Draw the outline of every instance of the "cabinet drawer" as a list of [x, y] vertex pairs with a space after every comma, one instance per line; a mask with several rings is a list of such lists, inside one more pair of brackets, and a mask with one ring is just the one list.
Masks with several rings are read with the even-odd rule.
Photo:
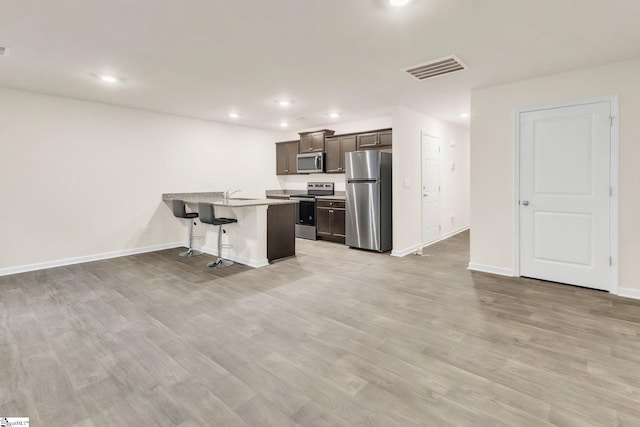
[[319, 199], [318, 201], [317, 199], [317, 207], [320, 208], [330, 208], [341, 209], [345, 209], [345, 201], [343, 200], [323, 200]]

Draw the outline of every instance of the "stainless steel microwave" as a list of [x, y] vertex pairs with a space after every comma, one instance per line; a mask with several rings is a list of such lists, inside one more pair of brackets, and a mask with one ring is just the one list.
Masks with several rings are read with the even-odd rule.
[[318, 152], [314, 153], [297, 154], [297, 173], [324, 173], [324, 152]]

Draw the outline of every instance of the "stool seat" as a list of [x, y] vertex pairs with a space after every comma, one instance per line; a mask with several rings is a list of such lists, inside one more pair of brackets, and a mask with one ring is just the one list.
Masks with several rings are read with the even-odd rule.
[[238, 222], [237, 219], [229, 218], [214, 218], [214, 220], [209, 224], [216, 225], [224, 225]]
[[193, 226], [195, 223], [192, 219], [198, 218], [199, 214], [196, 212], [186, 212], [186, 205], [184, 201], [175, 198], [172, 202], [172, 207], [173, 215], [178, 218], [189, 219], [189, 243], [188, 250], [179, 254], [179, 256], [186, 257], [201, 255], [202, 251], [198, 251], [192, 248], [192, 236]]
[[197, 204], [201, 222], [218, 226], [218, 259], [215, 261], [207, 264], [208, 267], [216, 269], [224, 268], [234, 264], [231, 260], [223, 259], [221, 254], [222, 246], [222, 236], [223, 230], [221, 226], [233, 223], [238, 223], [237, 219], [231, 218], [216, 218], [215, 216], [213, 203], [202, 203], [203, 202]]

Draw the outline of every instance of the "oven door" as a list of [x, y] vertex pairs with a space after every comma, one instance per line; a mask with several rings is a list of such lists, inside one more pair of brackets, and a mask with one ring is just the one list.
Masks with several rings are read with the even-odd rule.
[[290, 198], [298, 201], [298, 204], [296, 212], [296, 224], [301, 225], [311, 226], [315, 227], [316, 223], [316, 207], [315, 198], [293, 197]]
[[290, 199], [298, 201], [296, 212], [295, 237], [304, 239], [316, 240], [316, 207], [315, 198], [311, 197], [303, 197], [291, 196]]

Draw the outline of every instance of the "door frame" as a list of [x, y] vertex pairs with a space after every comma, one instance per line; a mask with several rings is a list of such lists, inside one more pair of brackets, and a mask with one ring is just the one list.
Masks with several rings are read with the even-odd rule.
[[439, 140], [439, 156], [438, 160], [439, 168], [438, 175], [439, 173], [439, 182], [441, 177], [440, 162], [441, 156], [442, 138], [434, 135], [426, 131], [422, 130], [420, 136], [420, 160], [421, 180], [419, 188], [420, 188], [421, 224], [421, 239], [420, 247], [423, 248], [434, 244], [442, 240], [442, 232], [441, 228], [442, 224], [442, 217], [441, 190], [439, 193], [438, 203], [439, 207], [439, 213], [438, 217], [439, 225], [439, 231], [438, 238], [431, 242], [425, 244], [422, 240], [424, 217], [425, 216], [423, 203], [422, 190], [422, 185], [424, 181], [424, 175], [423, 177], [424, 168], [423, 161], [422, 163], [424, 145], [423, 144], [425, 136]]
[[612, 261], [610, 272], [610, 285], [609, 292], [617, 295], [619, 291], [619, 95], [599, 97], [575, 101], [554, 103], [516, 108], [514, 114], [514, 197], [513, 202], [514, 212], [514, 276], [520, 277], [520, 214], [519, 210], [520, 190], [520, 114], [529, 112], [605, 102], [610, 102], [612, 120], [610, 130], [611, 146], [610, 169], [610, 181], [612, 192], [610, 199], [610, 246], [609, 250]]

